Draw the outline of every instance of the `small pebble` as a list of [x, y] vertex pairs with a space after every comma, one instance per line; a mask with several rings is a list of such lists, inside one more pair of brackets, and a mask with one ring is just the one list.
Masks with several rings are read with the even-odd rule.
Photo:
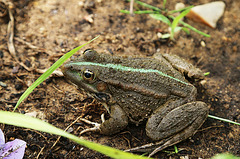
[[36, 117], [38, 113], [35, 111], [31, 112], [29, 112], [24, 115], [26, 115], [32, 117]]
[[177, 3], [175, 6], [175, 10], [179, 10], [185, 8], [185, 4], [183, 3]]
[[204, 41], [201, 41], [200, 43], [202, 47], [206, 47], [206, 45]]
[[13, 67], [12, 73], [14, 74], [18, 73], [19, 69], [19, 66], [14, 66], [16, 67]]
[[75, 130], [71, 127], [66, 131], [69, 133], [73, 132]]
[[161, 38], [162, 37], [162, 33], [158, 32], [157, 35], [158, 38]]
[[87, 22], [92, 23], [93, 23], [94, 19], [93, 21], [93, 14], [88, 15], [84, 16], [84, 18]]
[[5, 87], [7, 87], [7, 84], [3, 83], [5, 82], [0, 81], [0, 86]]

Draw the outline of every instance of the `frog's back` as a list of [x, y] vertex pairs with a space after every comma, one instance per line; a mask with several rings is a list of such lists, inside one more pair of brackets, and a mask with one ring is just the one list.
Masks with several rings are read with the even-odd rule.
[[99, 78], [107, 83], [108, 83], [108, 87], [113, 97], [116, 101], [125, 111], [133, 122], [137, 123], [146, 118], [156, 109], [168, 101], [186, 97], [192, 90], [192, 85], [188, 83], [185, 79], [183, 75], [171, 66], [169, 62], [163, 58], [159, 59], [150, 58], [120, 57], [108, 57], [104, 63], [105, 64], [109, 63], [109, 68], [102, 68], [100, 71]]

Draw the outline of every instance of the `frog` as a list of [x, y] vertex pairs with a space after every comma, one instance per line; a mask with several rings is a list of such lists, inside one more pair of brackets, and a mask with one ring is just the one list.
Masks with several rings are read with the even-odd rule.
[[157, 53], [152, 57], [128, 56], [117, 56], [112, 54], [100, 53], [91, 49], [86, 49], [81, 56], [73, 59], [62, 66], [61, 69], [64, 75], [69, 81], [85, 91], [103, 104], [110, 116], [106, 121], [102, 114], [102, 124], [96, 123], [83, 118], [80, 119], [87, 123], [94, 125], [94, 127], [83, 130], [81, 134], [90, 131], [97, 131], [104, 135], [110, 135], [115, 134], [125, 129], [129, 123], [134, 123], [138, 125], [145, 122], [145, 127], [146, 135], [153, 141], [148, 144], [126, 150], [130, 152], [150, 152], [151, 156], [164, 149], [180, 142], [194, 135], [205, 121], [208, 115], [209, 111], [207, 104], [201, 101], [196, 101], [197, 89], [188, 79], [202, 80], [204, 76], [203, 72], [182, 58], [174, 54], [161, 53]]

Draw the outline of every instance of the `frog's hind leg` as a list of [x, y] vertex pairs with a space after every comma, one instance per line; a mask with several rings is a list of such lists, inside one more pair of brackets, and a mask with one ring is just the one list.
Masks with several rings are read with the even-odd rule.
[[158, 111], [164, 111], [162, 110], [156, 110], [156, 111], [149, 119], [147, 123], [146, 130], [147, 135], [154, 140], [164, 140], [164, 143], [160, 141], [160, 142], [156, 143], [159, 147], [154, 150], [150, 155], [151, 156], [161, 150], [167, 147], [175, 144], [190, 137], [191, 136], [196, 133], [206, 119], [208, 114], [208, 108], [206, 104], [202, 102], [198, 101], [197, 102], [193, 102], [182, 105], [172, 110], [166, 114], [164, 115], [160, 112]]
[[137, 151], [150, 150], [153, 152], [148, 156], [151, 156], [169, 146], [173, 145], [186, 139], [193, 135], [203, 123], [207, 117], [208, 113], [208, 108], [206, 104], [202, 102], [197, 101], [197, 102], [188, 103], [180, 106], [171, 110], [167, 107], [157, 109], [154, 113], [149, 119], [146, 126], [146, 132], [149, 137], [158, 142], [140, 146], [142, 147], [134, 148], [127, 151]]

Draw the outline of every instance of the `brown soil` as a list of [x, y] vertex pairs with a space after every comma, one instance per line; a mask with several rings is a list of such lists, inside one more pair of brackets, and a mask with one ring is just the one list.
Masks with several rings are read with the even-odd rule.
[[[239, 11], [240, 1], [232, 0], [224, 0], [226, 7], [224, 15], [219, 21], [216, 30], [203, 25], [186, 19], [186, 22], [200, 30], [211, 35], [210, 39], [191, 31], [190, 36], [180, 31], [175, 43], [161, 40], [157, 37], [157, 32], [167, 32], [167, 26], [153, 19], [147, 15], [138, 15], [132, 16], [120, 13], [120, 9], [129, 9], [129, 3], [115, 0], [95, 1], [91, 0], [81, 1], [74, 0], [64, 1], [51, 0], [53, 1], [40, 0], [36, 1], [23, 0], [21, 1], [14, 1], [13, 14], [15, 21], [14, 43], [16, 50], [16, 56], [11, 56], [7, 44], [7, 27], [9, 20], [8, 14], [0, 18], [0, 81], [6, 84], [6, 87], [0, 85], [0, 110], [12, 111], [22, 93], [41, 75], [36, 69], [47, 69], [63, 54], [100, 34], [100, 38], [96, 40], [83, 49], [93, 48], [99, 52], [109, 52], [116, 54], [151, 56], [157, 51], [178, 54], [206, 72], [211, 72], [206, 78], [205, 84], [197, 85], [199, 92], [198, 100], [206, 102], [210, 108], [210, 114], [240, 122], [239, 98], [240, 94], [240, 45], [240, 26]], [[87, 117], [93, 121], [100, 122], [100, 116], [105, 110], [100, 104], [70, 84], [66, 82], [64, 78], [51, 77], [45, 81], [31, 93], [29, 97], [18, 107], [17, 112], [21, 113], [38, 112], [38, 117], [60, 128], [64, 129], [80, 116]], [[181, 151], [177, 154], [171, 154], [164, 152], [160, 152], [153, 157], [160, 158], [176, 158], [187, 155], [191, 158], [208, 158], [218, 153], [229, 152], [236, 155], [240, 155], [240, 127], [235, 125], [208, 118], [198, 132], [192, 137], [176, 145]], [[27, 146], [24, 158], [36, 158], [39, 154], [39, 158], [108, 158], [103, 155], [76, 144], [65, 138], [61, 138], [55, 147], [51, 148], [58, 136], [17, 127], [0, 124], [0, 128], [4, 131], [7, 141], [17, 138], [27, 141]], [[144, 125], [130, 125], [123, 131], [113, 136], [104, 136], [97, 133], [86, 133], [82, 138], [120, 149], [125, 149], [141, 145], [151, 141], [145, 136]], [[90, 126], [79, 121], [70, 128], [72, 134], [78, 135], [81, 130]], [[189, 1], [179, 0], [188, 5], [195, 5], [208, 2], [208, 0]], [[177, 0], [167, 1], [167, 7], [173, 10]], [[149, 4], [160, 7], [160, 2], [148, 0]], [[173, 146], [166, 149], [173, 152]], [[18, 63], [21, 62], [28, 67], [24, 67]], [[29, 72], [24, 68], [29, 67]], [[204, 42], [206, 46], [200, 44]]]

